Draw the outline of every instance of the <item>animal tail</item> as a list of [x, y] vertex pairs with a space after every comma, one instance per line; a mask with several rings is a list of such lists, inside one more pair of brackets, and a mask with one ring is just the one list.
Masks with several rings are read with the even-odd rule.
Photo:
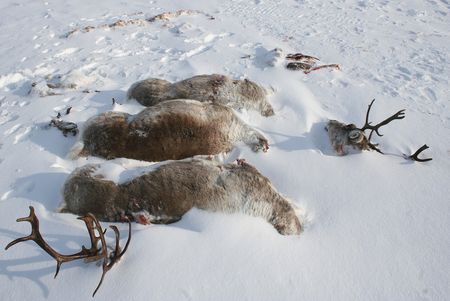
[[294, 209], [295, 214], [299, 220], [299, 221], [301, 225], [302, 233], [313, 221], [313, 215], [310, 211], [309, 213], [308, 210], [302, 206], [297, 205], [295, 204], [290, 200], [289, 200]]

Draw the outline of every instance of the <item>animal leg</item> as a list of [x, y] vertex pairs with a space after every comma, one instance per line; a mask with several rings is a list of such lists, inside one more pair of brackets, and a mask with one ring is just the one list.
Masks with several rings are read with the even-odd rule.
[[267, 139], [260, 133], [253, 129], [249, 127], [247, 127], [243, 138], [243, 142], [250, 146], [253, 151], [257, 152], [261, 150], [264, 152], [267, 152], [269, 148], [269, 144]]

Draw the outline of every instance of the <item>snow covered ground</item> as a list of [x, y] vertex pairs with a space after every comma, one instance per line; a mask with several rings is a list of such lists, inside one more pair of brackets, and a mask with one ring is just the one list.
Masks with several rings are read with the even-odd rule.
[[[126, 89], [137, 80], [153, 77], [176, 81], [199, 74], [221, 73], [237, 78], [248, 78], [274, 90], [271, 100], [276, 116], [265, 118], [253, 112], [239, 112], [240, 116], [267, 136], [272, 146], [267, 154], [255, 153], [240, 145], [224, 159], [230, 162], [239, 157], [244, 158], [270, 179], [280, 192], [292, 199], [306, 213], [304, 233], [296, 237], [281, 236], [264, 220], [241, 215], [230, 215], [192, 210], [179, 222], [169, 225], [134, 225], [131, 245], [121, 262], [109, 272], [95, 298], [102, 300], [447, 300], [450, 295], [450, 99], [450, 2], [445, 0], [401, 1], [367, 0], [314, 1], [310, 0], [200, 1], [67, 1], [3, 0], [0, 6], [0, 246], [29, 233], [29, 224], [15, 222], [15, 218], [28, 215], [28, 205], [34, 206], [41, 222], [41, 231], [50, 244], [63, 253], [74, 253], [89, 240], [84, 225], [72, 215], [57, 213], [63, 182], [74, 168], [100, 159], [68, 159], [67, 154], [76, 141], [75, 137], [65, 137], [56, 129], [45, 126], [60, 111], [64, 119], [82, 125], [91, 115], [110, 110], [137, 112], [140, 106], [125, 101]], [[57, 278], [53, 279], [55, 262], [34, 243], [26, 241], [0, 253], [0, 300], [88, 300], [101, 276], [101, 268], [92, 263], [75, 262], [64, 264]], [[332, 154], [323, 126], [329, 118], [362, 126], [367, 106], [376, 97], [371, 116], [374, 121], [379, 121], [404, 108], [407, 117], [383, 128], [379, 146], [388, 153], [410, 153], [425, 143], [432, 147], [423, 154], [434, 158], [429, 163], [412, 163], [397, 157], [368, 152], [341, 157]], [[284, 54], [298, 52], [319, 57], [323, 63], [340, 63], [342, 71], [323, 70], [307, 75], [285, 69], [283, 59], [273, 66], [267, 64], [267, 52], [277, 47], [283, 49]], [[122, 20], [142, 19], [180, 9], [196, 10], [193, 14], [147, 23], [108, 28], [103, 25]], [[60, 86], [49, 90], [46, 82]], [[127, 226], [119, 225], [125, 238]], [[82, 32], [86, 26], [94, 26], [90, 32]], [[63, 115], [67, 107], [72, 107], [71, 114]], [[122, 105], [112, 104], [113, 97]]]

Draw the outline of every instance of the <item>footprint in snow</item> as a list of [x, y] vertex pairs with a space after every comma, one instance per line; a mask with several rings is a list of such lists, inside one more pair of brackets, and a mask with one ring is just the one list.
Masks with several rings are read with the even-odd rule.
[[56, 58], [68, 56], [81, 50], [78, 48], [67, 48], [65, 49], [60, 52], [54, 55], [56, 56], [53, 57], [57, 57]]
[[6, 192], [0, 197], [0, 201], [4, 201], [8, 199], [11, 194], [12, 194], [13, 190], [10, 190]]
[[6, 136], [9, 136], [14, 133], [18, 131], [22, 126], [21, 124], [17, 124], [15, 125], [4, 132], [5, 137]]
[[25, 181], [19, 185], [15, 184], [10, 185], [11, 190], [9, 190], [3, 194], [0, 198], [1, 201], [5, 201], [9, 198], [17, 196], [29, 195], [34, 189], [36, 185], [35, 185], [34, 181]]
[[427, 98], [428, 99], [433, 102], [436, 102], [438, 100], [436, 95], [434, 91], [431, 89], [427, 87], [428, 88], [421, 88], [419, 89], [423, 97]]
[[202, 45], [196, 48], [191, 50], [184, 53], [180, 56], [179, 60], [184, 60], [191, 57], [202, 53], [207, 51], [212, 48], [212, 46]]
[[16, 144], [24, 140], [24, 139], [31, 131], [31, 127], [26, 127], [25, 130], [24, 130], [20, 133], [15, 136], [13, 144]]
[[2, 125], [6, 123], [11, 121], [12, 118], [11, 117], [7, 115], [3, 116], [0, 115], [0, 125]]

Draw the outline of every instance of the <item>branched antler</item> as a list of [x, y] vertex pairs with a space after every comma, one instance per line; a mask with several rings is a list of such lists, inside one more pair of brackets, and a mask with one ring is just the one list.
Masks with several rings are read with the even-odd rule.
[[57, 252], [52, 247], [47, 244], [41, 235], [39, 229], [39, 220], [35, 214], [34, 209], [31, 205], [30, 208], [30, 212], [29, 217], [19, 218], [15, 221], [20, 222], [26, 221], [30, 223], [32, 227], [32, 231], [30, 235], [23, 237], [17, 239], [9, 243], [5, 248], [5, 250], [9, 249], [12, 246], [20, 242], [32, 240], [42, 248], [46, 252], [56, 260], [57, 264], [56, 271], [54, 277], [55, 279], [58, 274], [62, 263], [84, 258], [92, 258], [96, 260], [100, 259], [102, 257], [98, 255], [98, 251], [97, 244], [99, 238], [95, 236], [93, 225], [91, 222], [93, 220], [89, 217], [86, 217], [82, 220], [85, 222], [88, 229], [91, 240], [92, 247], [89, 249], [83, 246], [81, 251], [77, 253], [70, 255], [64, 255]]
[[376, 125], [372, 126], [370, 121], [369, 123], [369, 114], [372, 106], [375, 100], [374, 98], [370, 104], [369, 104], [367, 112], [364, 126], [360, 129], [361, 131], [370, 130], [372, 130], [371, 131], [368, 138], [370, 140], [373, 133], [374, 131], [379, 137], [383, 136], [383, 135], [379, 133], [379, 130], [382, 126], [386, 125], [394, 120], [401, 119], [405, 118], [404, 112], [405, 110], [403, 109], [381, 122]]
[[[382, 126], [386, 125], [394, 120], [401, 119], [405, 117], [404, 108], [383, 121], [375, 125], [371, 125], [371, 122], [369, 122], [369, 118], [370, 110], [375, 100], [374, 98], [370, 104], [369, 104], [365, 119], [365, 123], [363, 127], [358, 130], [363, 132], [366, 130], [370, 130], [370, 134], [367, 138], [367, 144], [369, 148], [378, 152], [384, 154], [380, 149], [377, 148], [378, 144], [374, 144], [370, 142], [372, 135], [375, 132], [379, 137], [384, 136], [378, 131]], [[423, 151], [429, 148], [427, 145], [423, 145], [422, 147], [417, 150], [414, 154], [410, 155], [402, 155], [406, 159], [411, 160], [419, 162], [424, 162], [432, 160], [432, 158], [428, 158], [422, 159], [417, 156]]]
[[[116, 243], [114, 251], [108, 255], [105, 237], [106, 230], [103, 230], [97, 218], [92, 214], [88, 214], [78, 219], [83, 220], [86, 225], [91, 241], [91, 246], [88, 250], [84, 245], [79, 252], [69, 255], [60, 254], [49, 245], [45, 241], [40, 233], [39, 226], [39, 221], [32, 206], [29, 206], [30, 212], [29, 216], [17, 219], [16, 221], [19, 222], [27, 221], [31, 224], [32, 230], [30, 235], [16, 239], [9, 243], [5, 248], [6, 251], [12, 246], [20, 242], [31, 240], [41, 247], [48, 254], [55, 259], [57, 263], [56, 270], [54, 277], [58, 275], [61, 265], [66, 262], [80, 259], [84, 259], [89, 262], [103, 259], [103, 273], [100, 281], [92, 296], [96, 293], [103, 281], [104, 276], [121, 257], [126, 251], [129, 245], [131, 237], [131, 224], [128, 220], [129, 228], [129, 235], [124, 250], [120, 251], [119, 241], [120, 237], [119, 232], [116, 226], [110, 226], [115, 233]], [[98, 242], [101, 241], [101, 249], [98, 248]]]
[[109, 256], [105, 257], [102, 266], [103, 270], [101, 278], [98, 285], [93, 293], [93, 297], [94, 296], [101, 285], [103, 281], [105, 274], [112, 268], [114, 264], [118, 262], [123, 255], [127, 250], [130, 242], [131, 234], [131, 224], [129, 220], [127, 220], [129, 225], [129, 229], [128, 238], [124, 248], [122, 252], [119, 244], [120, 236], [118, 228], [115, 226], [110, 226], [110, 227], [115, 233], [115, 238], [116, 240], [115, 247], [114, 251], [109, 254]]
[[375, 100], [374, 98], [369, 105], [366, 113], [365, 122], [364, 126], [362, 128], [358, 129], [363, 132], [366, 130], [370, 130], [370, 133], [367, 139], [367, 145], [368, 145], [370, 149], [377, 151], [379, 153], [384, 154], [378, 147], [377, 148], [378, 144], [374, 144], [370, 142], [372, 135], [375, 132], [379, 137], [383, 136], [379, 131], [380, 127], [381, 127], [389, 123], [394, 120], [398, 119], [402, 119], [405, 117], [404, 114], [404, 109], [399, 111], [393, 115], [381, 122], [375, 125], [371, 125], [371, 122], [369, 122], [369, 116], [371, 108]]

